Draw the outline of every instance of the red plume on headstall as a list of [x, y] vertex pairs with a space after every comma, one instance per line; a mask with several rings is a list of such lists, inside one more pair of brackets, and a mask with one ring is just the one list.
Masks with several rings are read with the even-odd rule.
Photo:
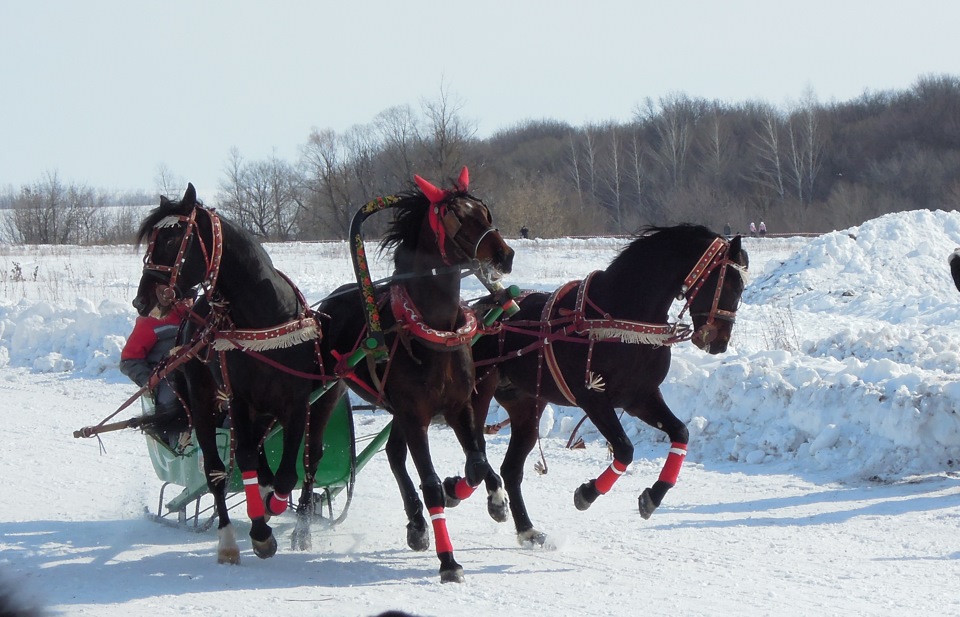
[[[446, 214], [446, 206], [440, 204], [450, 196], [451, 192], [439, 188], [418, 175], [414, 175], [414, 181], [428, 200], [431, 206], [429, 213], [429, 224], [435, 235], [442, 259], [445, 263], [449, 263], [447, 259], [445, 247], [446, 233], [443, 223], [443, 219]], [[469, 186], [469, 178], [468, 169], [464, 165], [454, 187], [459, 191], [466, 192]]]

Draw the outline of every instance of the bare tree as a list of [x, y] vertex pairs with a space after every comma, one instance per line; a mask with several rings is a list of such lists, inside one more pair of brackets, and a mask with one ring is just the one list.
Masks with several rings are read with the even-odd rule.
[[420, 142], [429, 158], [430, 166], [428, 172], [436, 178], [455, 178], [462, 164], [465, 147], [476, 132], [475, 127], [459, 115], [465, 103], [449, 92], [445, 85], [441, 84], [440, 95], [436, 100], [423, 102], [423, 111], [426, 118], [425, 132], [421, 134]]
[[702, 104], [680, 93], [674, 93], [660, 99], [656, 106], [649, 97], [645, 103], [645, 108], [637, 112], [639, 119], [652, 124], [658, 137], [657, 143], [652, 144], [652, 153], [666, 173], [673, 187], [681, 187], [685, 180], [685, 170], [695, 134], [695, 127], [702, 113]]
[[581, 175], [578, 151], [578, 147], [574, 132], [571, 131], [568, 136], [569, 149], [568, 166], [570, 173], [577, 195], [577, 201], [580, 214], [583, 214], [584, 204], [583, 184]]
[[302, 205], [301, 180], [296, 168], [274, 155], [267, 159], [245, 163], [235, 147], [226, 168], [226, 178], [221, 181], [218, 199], [221, 207], [242, 227], [263, 238], [276, 241], [289, 240], [296, 236], [298, 215]]
[[350, 169], [343, 151], [341, 138], [332, 130], [313, 130], [302, 152], [301, 162], [304, 172], [309, 218], [309, 225], [314, 228], [319, 237], [340, 239], [348, 236], [351, 219], [360, 204], [354, 204], [351, 199], [350, 178]]
[[763, 111], [760, 129], [756, 132], [753, 147], [756, 154], [756, 162], [749, 179], [753, 182], [763, 187], [771, 190], [781, 199], [785, 198], [786, 193], [782, 155], [780, 140], [780, 120], [778, 114], [772, 107], [766, 106]]
[[157, 167], [155, 178], [156, 187], [160, 194], [170, 199], [174, 199], [180, 196], [187, 185], [187, 181], [180, 176], [175, 175], [165, 163], [160, 163]]
[[63, 244], [73, 240], [76, 233], [76, 222], [81, 213], [83, 191], [75, 186], [65, 186], [60, 180], [57, 172], [48, 172], [43, 179], [30, 186], [23, 186], [20, 194], [14, 201], [10, 234], [15, 240], [29, 244]]
[[374, 123], [382, 144], [382, 150], [390, 180], [399, 186], [413, 178], [418, 157], [417, 153], [420, 133], [420, 123], [409, 105], [390, 107], [376, 116]]

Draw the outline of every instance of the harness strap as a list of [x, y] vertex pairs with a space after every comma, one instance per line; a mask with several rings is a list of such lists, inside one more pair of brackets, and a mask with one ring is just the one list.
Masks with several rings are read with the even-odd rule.
[[[550, 320], [555, 304], [574, 288], [581, 281], [570, 281], [553, 293], [543, 307], [541, 318], [541, 336], [543, 343], [540, 356], [545, 363], [558, 389], [571, 406], [577, 406], [576, 398], [568, 386], [558, 365], [551, 341], [551, 331]], [[539, 397], [539, 390], [537, 396]]]

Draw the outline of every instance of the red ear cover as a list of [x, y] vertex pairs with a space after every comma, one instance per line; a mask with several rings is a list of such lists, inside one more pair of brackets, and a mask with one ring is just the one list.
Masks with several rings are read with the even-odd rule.
[[418, 175], [414, 175], [414, 181], [423, 193], [428, 199], [431, 204], [435, 204], [444, 200], [447, 195], [446, 191], [438, 188]]
[[469, 188], [469, 176], [468, 169], [465, 165], [461, 171], [457, 183], [457, 187], [460, 191], [464, 192], [468, 192]]

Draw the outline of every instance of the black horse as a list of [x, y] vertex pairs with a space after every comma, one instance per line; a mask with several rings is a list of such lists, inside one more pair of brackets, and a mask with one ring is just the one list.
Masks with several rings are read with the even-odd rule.
[[[676, 481], [688, 445], [688, 429], [671, 411], [661, 396], [660, 386], [669, 371], [672, 344], [692, 338], [694, 345], [714, 355], [727, 349], [749, 261], [738, 235], [731, 242], [701, 226], [647, 227], [605, 270], [595, 272], [582, 281], [574, 281], [552, 293], [532, 292], [519, 296], [520, 311], [504, 321], [500, 336], [483, 337], [474, 347], [478, 386], [472, 402], [480, 419], [494, 397], [509, 414], [512, 433], [501, 469], [520, 542], [544, 543], [545, 535], [535, 529], [527, 513], [521, 492], [524, 461], [537, 442], [540, 415], [547, 403], [580, 407], [612, 447], [614, 460], [600, 476], [580, 486], [575, 493], [575, 506], [583, 511], [608, 490], [633, 460], [634, 448], [618, 420], [616, 407], [666, 433], [672, 444], [659, 479], [639, 497], [639, 509], [647, 519]], [[689, 310], [695, 329], [668, 323], [668, 312], [675, 299], [686, 302], [680, 314]]]
[[[324, 383], [319, 347], [321, 326], [291, 281], [275, 269], [268, 254], [252, 235], [198, 202], [192, 183], [178, 202], [161, 198], [161, 205], [148, 215], [138, 231], [137, 242], [150, 238], [134, 306], [143, 316], [157, 300], [167, 303], [186, 297], [197, 285], [205, 289], [182, 335], [180, 352], [193, 354], [183, 366], [187, 392], [186, 401], [201, 450], [208, 486], [215, 499], [219, 525], [218, 562], [239, 564], [240, 554], [225, 502], [226, 469], [216, 447], [216, 428], [228, 417], [232, 429], [232, 450], [243, 479], [253, 548], [258, 558], [272, 557], [278, 546], [268, 522], [269, 515], [282, 513], [298, 480], [297, 467], [299, 447], [306, 433], [308, 457], [298, 513], [309, 516], [307, 505], [312, 499], [312, 479], [322, 453], [322, 433], [329, 411], [309, 404], [310, 393]], [[275, 421], [284, 428], [283, 455], [275, 475], [266, 464], [260, 444]]]
[[[417, 176], [419, 190], [398, 194], [390, 207], [396, 214], [381, 242], [381, 250], [393, 250], [395, 269], [389, 284], [380, 286], [366, 299], [356, 284], [342, 287], [321, 303], [318, 310], [330, 316], [330, 325], [324, 336], [324, 347], [332, 355], [324, 361], [339, 362], [335, 372], [345, 380], [319, 400], [330, 408], [347, 386], [364, 399], [386, 408], [395, 418], [386, 448], [389, 462], [401, 491], [408, 520], [408, 544], [417, 551], [429, 548], [429, 538], [422, 503], [405, 467], [408, 447], [420, 479], [423, 496], [432, 521], [442, 582], [462, 582], [463, 569], [455, 560], [444, 518], [444, 491], [430, 457], [427, 430], [433, 418], [442, 415], [456, 435], [467, 456], [465, 479], [461, 483], [461, 494], [477, 486], [491, 472], [484, 453], [484, 439], [470, 403], [475, 381], [470, 343], [478, 330], [476, 315], [460, 303], [460, 283], [464, 270], [494, 279], [511, 270], [514, 253], [494, 227], [488, 206], [468, 192], [468, 178], [465, 167], [453, 190], [440, 190]], [[378, 318], [390, 356], [384, 362], [362, 361], [353, 369], [346, 368], [346, 359], [354, 354], [367, 335], [367, 312], [374, 303], [383, 309]], [[501, 490], [500, 503], [506, 518], [506, 508]]]

